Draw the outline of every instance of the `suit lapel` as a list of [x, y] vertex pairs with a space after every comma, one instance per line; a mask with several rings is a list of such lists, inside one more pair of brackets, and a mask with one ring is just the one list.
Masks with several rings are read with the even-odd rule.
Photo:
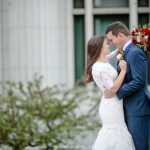
[[[135, 44], [131, 43], [126, 47], [126, 48], [123, 53], [124, 60], [126, 61], [126, 57], [129, 51], [130, 47], [131, 47]], [[117, 61], [117, 71], [119, 75], [120, 72], [119, 61]]]
[[126, 57], [129, 51], [130, 47], [131, 47], [135, 44], [131, 43], [126, 47], [126, 48], [124, 52], [124, 58], [126, 61]]

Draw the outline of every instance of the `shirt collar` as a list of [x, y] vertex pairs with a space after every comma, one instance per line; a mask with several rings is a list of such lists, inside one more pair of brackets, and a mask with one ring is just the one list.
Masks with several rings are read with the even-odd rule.
[[131, 39], [127, 41], [123, 47], [123, 51], [125, 51], [125, 49], [126, 49], [128, 45], [132, 43], [132, 40]]

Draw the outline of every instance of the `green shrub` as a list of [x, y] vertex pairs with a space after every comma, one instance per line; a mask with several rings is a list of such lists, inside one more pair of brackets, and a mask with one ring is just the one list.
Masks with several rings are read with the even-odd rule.
[[100, 94], [95, 87], [88, 88], [83, 86], [79, 86], [77, 85], [70, 89], [66, 88], [64, 85], [49, 87], [44, 87], [41, 78], [36, 79], [32, 82], [28, 82], [26, 85], [21, 82], [15, 83], [10, 82], [6, 82], [2, 84], [3, 94], [0, 95], [0, 145], [8, 146], [10, 148], [16, 150], [22, 150], [28, 147], [39, 147], [40, 150], [53, 150], [57, 149], [61, 150], [72, 149], [77, 149], [77, 144], [79, 144], [75, 142], [75, 139], [78, 134], [88, 130], [92, 130], [96, 128], [99, 124], [95, 116], [98, 111], [97, 106], [98, 106]]

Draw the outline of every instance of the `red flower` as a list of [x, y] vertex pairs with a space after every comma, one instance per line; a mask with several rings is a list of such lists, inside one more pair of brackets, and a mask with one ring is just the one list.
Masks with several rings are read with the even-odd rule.
[[139, 43], [134, 39], [132, 39], [133, 43], [135, 44]]
[[143, 25], [143, 27], [139, 27], [132, 31], [131, 30], [131, 35], [133, 43], [143, 49], [146, 54], [149, 55], [150, 53], [150, 23], [147, 25]]
[[144, 28], [143, 31], [146, 35], [150, 35], [150, 28]]
[[134, 29], [131, 33], [131, 35], [134, 35], [135, 33]]
[[147, 44], [149, 47], [150, 49], [150, 40], [148, 40]]

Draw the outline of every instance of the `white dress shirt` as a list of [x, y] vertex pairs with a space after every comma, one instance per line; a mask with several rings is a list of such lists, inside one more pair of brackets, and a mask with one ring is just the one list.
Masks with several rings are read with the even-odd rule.
[[131, 39], [127, 41], [123, 47], [123, 51], [125, 51], [125, 49], [126, 49], [128, 45], [132, 43], [132, 40]]

